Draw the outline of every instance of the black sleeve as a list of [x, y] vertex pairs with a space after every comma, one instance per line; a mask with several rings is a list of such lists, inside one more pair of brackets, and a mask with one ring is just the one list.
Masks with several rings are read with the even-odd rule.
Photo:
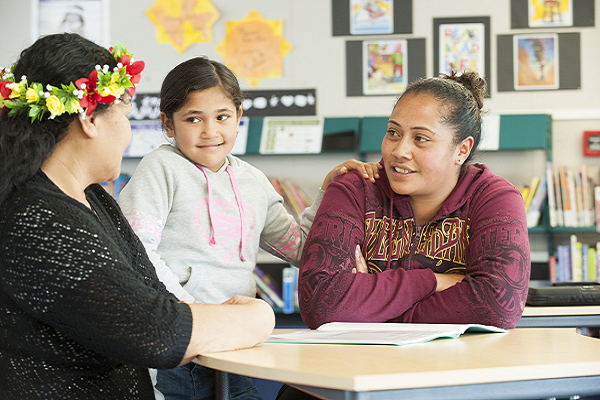
[[172, 296], [165, 295], [132, 261], [119, 246], [84, 210], [60, 208], [45, 198], [24, 206], [20, 212], [14, 212], [2, 235], [2, 279], [6, 293], [27, 313], [92, 351], [117, 361], [161, 368], [175, 367], [182, 359], [190, 339], [192, 327], [192, 316], [188, 305], [179, 302]]

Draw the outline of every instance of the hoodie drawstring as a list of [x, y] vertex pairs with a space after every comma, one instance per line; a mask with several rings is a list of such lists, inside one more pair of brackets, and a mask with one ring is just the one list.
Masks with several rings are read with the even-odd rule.
[[[236, 178], [230, 165], [227, 165], [226, 169], [231, 181], [236, 199], [236, 201], [240, 213], [241, 225], [240, 255], [241, 262], [246, 260], [243, 254], [246, 239], [245, 236], [245, 215], [240, 193]], [[208, 199], [208, 212], [210, 221], [211, 229], [209, 244], [212, 246], [216, 245], [215, 230], [213, 223], [214, 220], [213, 215], [212, 184], [210, 179], [203, 167], [199, 164], [195, 164], [203, 173], [207, 181]]]
[[246, 240], [245, 233], [245, 214], [238, 185], [233, 170], [229, 164], [226, 168], [227, 173], [228, 172], [233, 188], [239, 210], [240, 214], [241, 224], [241, 229], [240, 252], [240, 257], [241, 261], [246, 261], [246, 260], [243, 254], [245, 245], [245, 238]]

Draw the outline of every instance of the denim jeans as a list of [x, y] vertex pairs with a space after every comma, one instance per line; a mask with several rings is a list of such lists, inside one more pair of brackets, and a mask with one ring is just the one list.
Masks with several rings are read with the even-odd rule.
[[[213, 400], [215, 397], [215, 374], [214, 370], [192, 363], [188, 364], [167, 370], [158, 370], [156, 389], [160, 391], [164, 396], [166, 400]], [[233, 374], [229, 374], [229, 387], [230, 399], [241, 400], [262, 400], [258, 394], [257, 388], [253, 386], [251, 380], [247, 377]]]

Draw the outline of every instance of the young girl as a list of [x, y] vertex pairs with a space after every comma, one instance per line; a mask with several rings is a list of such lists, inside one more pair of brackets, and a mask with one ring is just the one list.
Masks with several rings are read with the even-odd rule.
[[[241, 116], [243, 95], [236, 77], [226, 66], [206, 58], [194, 58], [175, 67], [164, 80], [160, 95], [161, 120], [168, 136], [174, 139], [174, 145], [164, 145], [144, 157], [120, 197], [121, 207], [131, 225], [144, 244], [160, 278], [171, 292], [183, 301], [201, 303], [220, 304], [234, 295], [255, 296], [256, 290], [253, 274], [259, 247], [288, 262], [298, 266], [303, 244], [326, 187], [338, 175], [354, 168], [372, 180], [377, 174], [379, 164], [365, 164], [351, 160], [339, 166], [328, 174], [312, 206], [305, 211], [299, 225], [284, 207], [282, 199], [262, 172], [229, 153], [234, 146]], [[157, 387], [167, 398], [213, 398], [213, 385], [195, 386], [193, 381], [212, 382], [210, 370], [193, 363], [170, 370], [159, 370]], [[230, 380], [230, 398], [259, 398], [248, 378], [231, 375]]]

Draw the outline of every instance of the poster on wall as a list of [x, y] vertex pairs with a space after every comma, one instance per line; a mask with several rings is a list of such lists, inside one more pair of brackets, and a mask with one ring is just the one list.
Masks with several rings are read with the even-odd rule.
[[350, 32], [352, 35], [375, 34], [389, 34], [394, 32], [393, 19], [393, 0], [350, 0]]
[[259, 153], [262, 154], [289, 154], [312, 153], [319, 153], [321, 149], [323, 134], [324, 118], [319, 116], [297, 116], [293, 117], [264, 117], [263, 122]]
[[570, 27], [594, 27], [597, 4], [598, 0], [510, 0], [511, 16], [511, 29], [540, 29]]
[[109, 0], [31, 0], [31, 30], [32, 42], [42, 35], [64, 32], [68, 32], [77, 33], [102, 46], [107, 47], [111, 45], [109, 36], [110, 28], [110, 23]]
[[282, 78], [282, 71], [283, 57], [291, 50], [292, 46], [283, 36], [283, 20], [267, 20], [257, 11], [253, 9], [241, 21], [227, 21], [225, 37], [215, 48], [218, 54], [222, 56], [226, 65], [234, 71], [237, 76], [245, 80], [252, 88], [256, 88], [261, 81], [266, 78]]
[[513, 46], [514, 74], [514, 82], [515, 90], [529, 90], [552, 89], [559, 89], [558, 34], [535, 34], [533, 35], [515, 35], [513, 38], [514, 42]]
[[160, 118], [159, 97], [158, 93], [137, 93], [130, 99], [132, 107], [128, 117], [130, 123], [132, 135], [130, 143], [124, 152], [123, 157], [137, 158], [144, 156], [161, 145], [169, 142], [167, 135], [163, 128]]
[[387, 40], [385, 41], [363, 41], [363, 94], [368, 95], [399, 94], [403, 92], [408, 82], [407, 61], [407, 40]]
[[316, 89], [286, 89], [282, 90], [265, 90], [261, 91], [243, 90], [244, 98], [242, 103], [243, 111], [243, 115], [250, 117], [281, 116], [304, 115], [316, 115]]
[[528, 0], [528, 8], [529, 28], [566, 26], [573, 26], [573, 0]]
[[156, 25], [156, 39], [157, 43], [169, 43], [180, 53], [185, 52], [192, 44], [200, 42], [212, 42], [213, 24], [219, 19], [220, 15], [219, 11], [213, 5], [211, 0], [157, 0], [146, 12], [147, 17]]
[[461, 73], [465, 71], [477, 71], [480, 75], [485, 76], [486, 41], [485, 26], [483, 23], [460, 23], [452, 24], [440, 24], [438, 33], [439, 39], [439, 63], [438, 68], [440, 73], [448, 74], [452, 71], [456, 71]]

